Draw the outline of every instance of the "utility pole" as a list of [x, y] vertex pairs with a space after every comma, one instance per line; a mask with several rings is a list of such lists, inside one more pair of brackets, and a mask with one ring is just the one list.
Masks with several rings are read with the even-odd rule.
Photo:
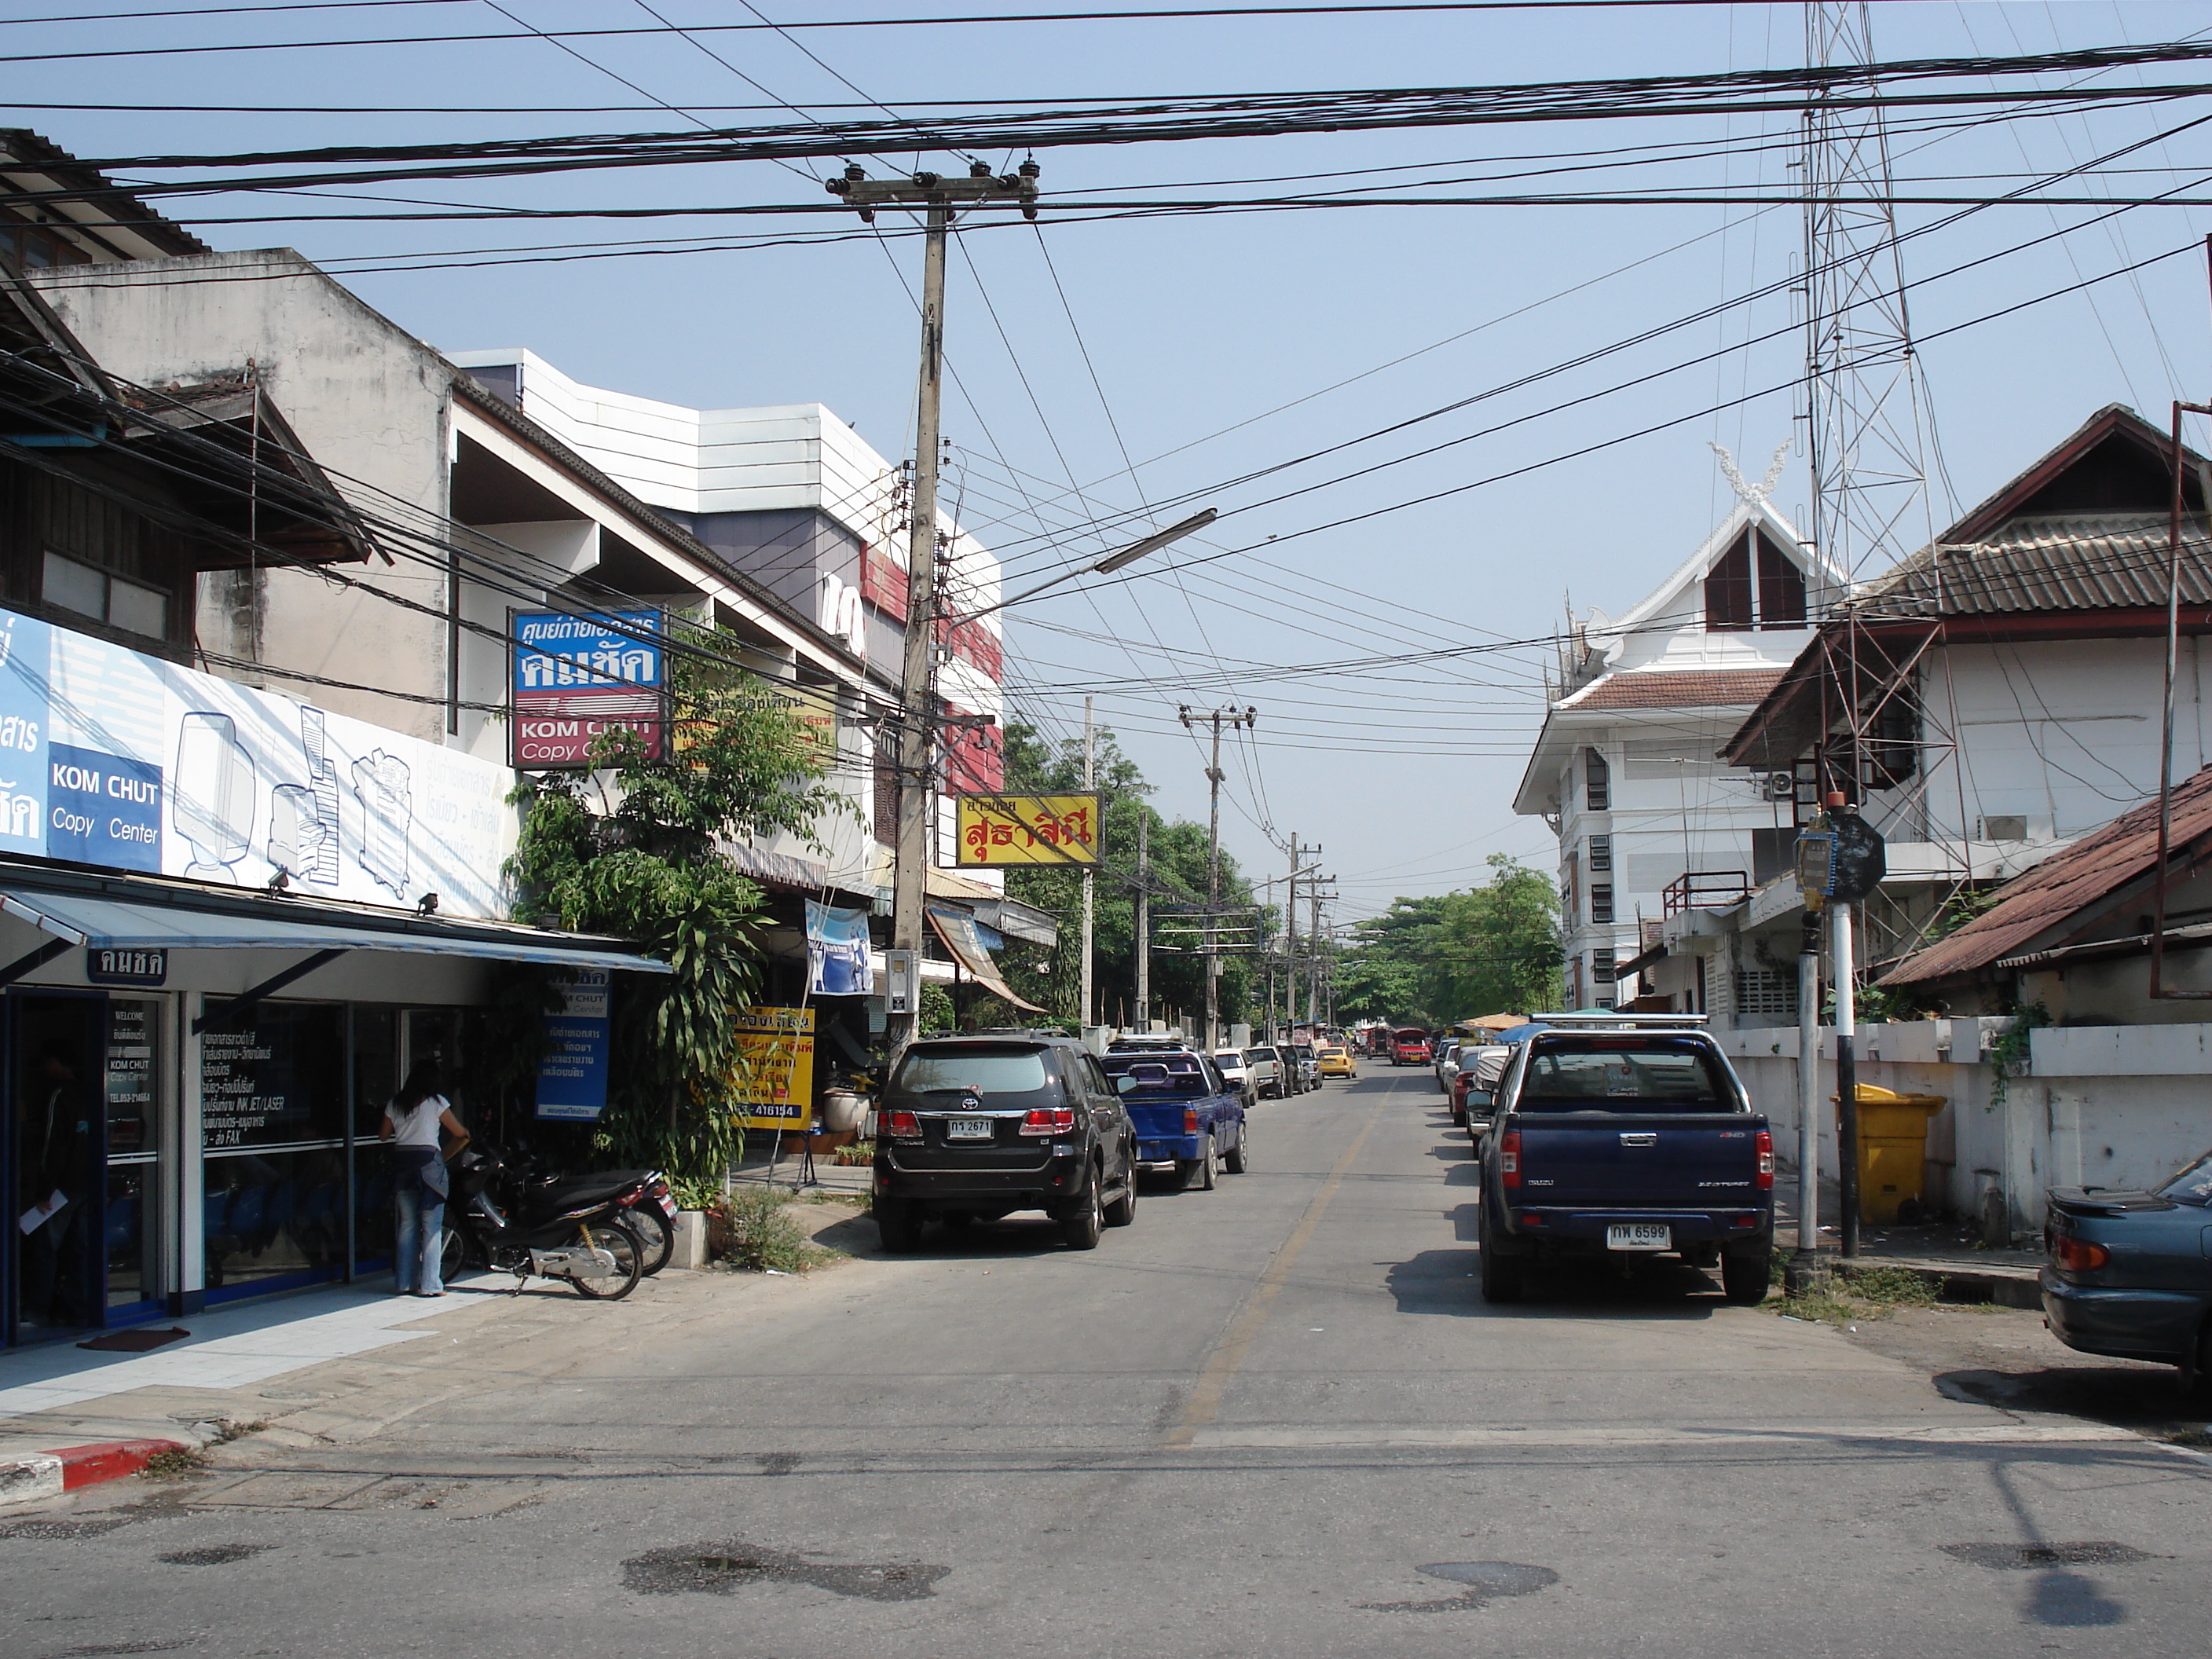
[[1288, 837], [1291, 863], [1285, 911], [1286, 928], [1284, 1003], [1286, 1024], [1296, 1024], [1298, 977], [1297, 957], [1297, 891], [1300, 877], [1311, 874], [1318, 865], [1301, 869], [1299, 861], [1302, 857], [1318, 854], [1322, 849], [1319, 845], [1302, 846], [1295, 831]]
[[1219, 765], [1222, 728], [1225, 720], [1232, 730], [1252, 726], [1257, 713], [1254, 708], [1219, 709], [1194, 717], [1187, 705], [1179, 709], [1181, 722], [1188, 729], [1201, 722], [1210, 722], [1212, 729], [1211, 760], [1206, 774], [1209, 782], [1210, 806], [1208, 881], [1208, 912], [1206, 937], [1204, 1051], [1212, 1053], [1218, 1046], [1218, 978], [1220, 969], [1217, 935], [1219, 901], [1219, 789], [1224, 775]]
[[1836, 1000], [1837, 1074], [1840, 1128], [1838, 1133], [1841, 1254], [1848, 1259], [1858, 1255], [1860, 1199], [1857, 1165], [1858, 1114], [1856, 1093], [1853, 903], [1840, 901], [1831, 908], [1832, 967]]
[[1337, 879], [1333, 877], [1318, 877], [1308, 886], [1310, 913], [1306, 1022], [1317, 1030], [1321, 1000], [1320, 993], [1322, 965], [1320, 907], [1322, 896], [1319, 890], [1324, 884], [1332, 884]]
[[908, 600], [901, 685], [892, 947], [910, 952], [916, 965], [912, 1012], [892, 1018], [886, 1037], [894, 1055], [912, 1040], [919, 1028], [919, 971], [926, 902], [926, 872], [932, 860], [931, 829], [936, 710], [933, 686], [938, 493], [946, 245], [955, 202], [974, 204], [996, 200], [1019, 202], [1026, 217], [1035, 217], [1038, 168], [1029, 161], [1016, 174], [997, 177], [979, 162], [964, 179], [921, 171], [904, 179], [871, 179], [855, 165], [826, 185], [871, 222], [878, 207], [922, 207], [926, 231], [915, 454], [907, 559]]
[[[1080, 992], [1080, 1024], [1087, 1026], [1093, 1023], [1095, 913], [1094, 878], [1092, 866], [1086, 865], [1082, 872]], [[1087, 793], [1095, 790], [1095, 753], [1092, 696], [1086, 696], [1085, 702], [1084, 732], [1084, 787]], [[1097, 827], [1103, 846], [1103, 821]]]
[[1820, 1019], [1819, 1000], [1820, 939], [1818, 916], [1808, 912], [1802, 920], [1799, 962], [1799, 1060], [1797, 1078], [1799, 1192], [1797, 1247], [1790, 1271], [1800, 1288], [1816, 1272], [1819, 1240], [1818, 1211]]
[[1134, 933], [1136, 1030], [1149, 1031], [1149, 904], [1148, 830], [1150, 810], [1140, 799], [1138, 804], [1139, 811]]

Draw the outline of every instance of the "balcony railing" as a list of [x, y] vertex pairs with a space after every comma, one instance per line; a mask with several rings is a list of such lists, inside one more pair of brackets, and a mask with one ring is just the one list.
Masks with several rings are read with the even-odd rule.
[[1671, 883], [1662, 891], [1662, 914], [1669, 917], [1691, 910], [1722, 910], [1730, 908], [1747, 897], [1752, 890], [1747, 872], [1739, 871], [1723, 872], [1687, 872]]

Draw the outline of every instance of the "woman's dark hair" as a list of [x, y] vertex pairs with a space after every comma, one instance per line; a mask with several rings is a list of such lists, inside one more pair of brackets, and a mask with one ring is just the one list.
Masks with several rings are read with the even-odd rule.
[[394, 1106], [400, 1110], [411, 1110], [427, 1098], [443, 1093], [444, 1086], [441, 1069], [436, 1060], [424, 1060], [416, 1063], [410, 1069], [402, 1087], [394, 1099]]

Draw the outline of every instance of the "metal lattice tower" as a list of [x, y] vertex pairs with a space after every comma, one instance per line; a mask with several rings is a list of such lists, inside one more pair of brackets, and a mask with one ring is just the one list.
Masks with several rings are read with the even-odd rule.
[[[1829, 563], [1856, 581], [1878, 573], [1923, 544], [1929, 533], [1922, 441], [1923, 400], [1911, 339], [1896, 228], [1885, 112], [1864, 102], [1877, 88], [1845, 80], [1830, 88], [1805, 115], [1808, 460], [1814, 497], [1807, 532]], [[1869, 4], [1863, 0], [1805, 4], [1808, 64], [1814, 68], [1845, 68], [1875, 64]], [[1824, 590], [1820, 609], [1829, 609], [1845, 595]]]

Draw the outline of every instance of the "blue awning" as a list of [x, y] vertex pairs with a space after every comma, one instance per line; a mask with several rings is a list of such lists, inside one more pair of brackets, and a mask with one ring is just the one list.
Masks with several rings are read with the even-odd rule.
[[207, 910], [102, 896], [0, 887], [0, 908], [68, 943], [100, 948], [260, 949], [307, 951], [351, 951], [453, 956], [568, 968], [598, 968], [656, 974], [672, 973], [669, 965], [626, 949], [625, 942], [591, 935], [550, 932], [514, 924], [399, 916], [386, 926], [325, 912], [287, 915], [268, 914], [281, 900], [247, 909]]

